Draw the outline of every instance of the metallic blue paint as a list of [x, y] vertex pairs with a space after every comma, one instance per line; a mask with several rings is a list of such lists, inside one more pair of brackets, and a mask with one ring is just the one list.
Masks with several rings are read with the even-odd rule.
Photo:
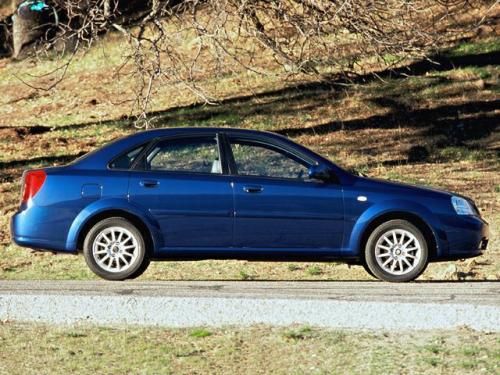
[[[350, 261], [360, 260], [367, 234], [374, 224], [386, 217], [410, 217], [423, 223], [434, 240], [436, 247], [433, 260], [471, 257], [481, 254], [489, 237], [488, 224], [478, 216], [465, 216], [456, 214], [451, 203], [452, 193], [397, 183], [359, 177], [349, 173], [315, 153], [277, 134], [247, 130], [219, 128], [175, 128], [147, 131], [122, 138], [63, 167], [45, 168], [47, 178], [39, 192], [19, 209], [12, 219], [11, 226], [13, 240], [21, 246], [65, 252], [77, 252], [89, 227], [97, 218], [122, 214], [141, 222], [151, 238], [153, 258], [186, 259], [216, 258], [265, 259], [302, 259], [323, 260], [343, 258]], [[109, 169], [108, 164], [116, 157], [142, 144], [146, 145], [161, 138], [218, 134], [220, 142], [225, 142], [225, 136], [241, 136], [283, 148], [315, 164], [327, 165], [336, 177], [334, 182], [307, 181], [232, 175], [227, 161], [223, 160], [224, 174], [205, 174]]]
[[[129, 191], [129, 201], [147, 211], [162, 233], [162, 241], [167, 247], [158, 249], [158, 252], [168, 252], [168, 246], [175, 247], [231, 247], [233, 242], [233, 196], [230, 176], [207, 174], [173, 173], [155, 171], [141, 172], [143, 171], [131, 172]], [[152, 188], [146, 188], [140, 184], [145, 178], [160, 182], [157, 186]]]
[[107, 217], [120, 215], [120, 212], [128, 216], [134, 217], [140, 220], [147, 228], [155, 249], [161, 248], [164, 244], [162, 235], [158, 224], [150, 213], [142, 207], [130, 202], [125, 195], [123, 198], [113, 198], [96, 200], [84, 208], [74, 219], [68, 232], [65, 249], [68, 251], [76, 251], [80, 239], [85, 235], [84, 230], [92, 219], [98, 216], [101, 217], [108, 213]]
[[[234, 181], [234, 209], [235, 213], [234, 226], [234, 246], [244, 248], [299, 248], [340, 250], [342, 243], [344, 216], [342, 187], [337, 184], [327, 184], [320, 182], [311, 182], [244, 176], [235, 176]], [[245, 191], [247, 186], [255, 186], [263, 189], [262, 192], [252, 194]]]

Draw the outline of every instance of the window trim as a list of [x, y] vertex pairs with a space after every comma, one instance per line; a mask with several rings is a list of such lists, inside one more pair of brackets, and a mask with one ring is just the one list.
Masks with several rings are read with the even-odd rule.
[[228, 160], [231, 173], [230, 175], [247, 178], [256, 178], [273, 180], [278, 181], [282, 181], [302, 183], [306, 183], [317, 182], [312, 180], [286, 177], [278, 177], [253, 175], [239, 174], [231, 145], [231, 142], [240, 140], [257, 146], [261, 145], [263, 148], [267, 148], [283, 154], [299, 164], [302, 164], [295, 159], [301, 160], [308, 169], [313, 165], [318, 164], [318, 161], [305, 156], [301, 153], [289, 146], [278, 141], [276, 142], [269, 142], [269, 140], [263, 137], [254, 137], [236, 134], [230, 134], [224, 133], [224, 141], [228, 150], [229, 156]]
[[[201, 132], [194, 134], [182, 134], [171, 136], [155, 138], [145, 150], [141, 154], [139, 159], [138, 157], [130, 170], [132, 171], [143, 172], [167, 174], [181, 174], [194, 175], [217, 176], [229, 176], [227, 164], [224, 159], [222, 149], [223, 146], [219, 136], [220, 133], [216, 132]], [[212, 137], [215, 139], [219, 158], [221, 161], [222, 171], [221, 173], [199, 172], [184, 170], [150, 170], [145, 168], [146, 158], [159, 143], [166, 141], [173, 141], [185, 139], [208, 138]]]
[[[151, 140], [149, 140], [142, 143], [136, 144], [128, 148], [117, 156], [113, 157], [107, 164], [106, 166], [107, 170], [114, 171], [129, 171], [133, 170], [135, 165], [137, 161], [141, 159], [145, 151], [149, 149], [150, 147]], [[111, 164], [116, 160], [127, 154], [135, 149], [140, 148], [142, 147], [142, 149], [134, 160], [130, 165], [128, 168], [115, 168], [111, 167]]]
[[[166, 136], [159, 136], [131, 146], [117, 156], [113, 157], [107, 164], [107, 170], [112, 171], [145, 172], [165, 174], [181, 174], [195, 176], [211, 176], [253, 178], [265, 179], [273, 181], [282, 181], [300, 183], [315, 183], [318, 181], [293, 178], [262, 176], [248, 175], [241, 175], [237, 173], [236, 166], [233, 155], [230, 142], [239, 139], [259, 145], [267, 146], [278, 150], [286, 154], [303, 161], [306, 165], [310, 166], [319, 164], [318, 159], [307, 155], [298, 150], [291, 144], [259, 134], [252, 135], [236, 132], [220, 130], [215, 130], [211, 131], [200, 131], [199, 133], [187, 134], [186, 133]], [[217, 141], [219, 156], [221, 159], [222, 173], [214, 173], [183, 171], [168, 171], [158, 170], [152, 171], [144, 168], [143, 163], [146, 156], [158, 143], [167, 140], [171, 140], [191, 138], [199, 138], [202, 137], [214, 137]], [[112, 168], [109, 165], [116, 159], [142, 145], [144, 148], [128, 169]]]

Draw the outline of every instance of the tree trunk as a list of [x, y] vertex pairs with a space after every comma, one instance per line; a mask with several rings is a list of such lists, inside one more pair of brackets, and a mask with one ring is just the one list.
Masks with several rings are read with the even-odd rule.
[[11, 56], [13, 51], [12, 31], [12, 21], [10, 17], [0, 22], [0, 57], [6, 57]]

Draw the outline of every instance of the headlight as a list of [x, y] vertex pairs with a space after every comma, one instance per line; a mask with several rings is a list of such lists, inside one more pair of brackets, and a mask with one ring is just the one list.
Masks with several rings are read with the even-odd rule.
[[452, 204], [455, 210], [458, 215], [476, 215], [475, 211], [470, 202], [463, 198], [455, 196], [454, 195], [451, 199]]

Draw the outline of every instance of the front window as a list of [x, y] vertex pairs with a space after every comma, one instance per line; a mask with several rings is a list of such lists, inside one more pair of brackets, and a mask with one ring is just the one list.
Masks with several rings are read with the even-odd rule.
[[231, 147], [238, 174], [241, 175], [278, 178], [299, 179], [303, 180], [308, 178], [308, 167], [306, 163], [297, 157], [275, 147], [243, 140], [231, 140]]
[[222, 173], [221, 163], [219, 154], [218, 143], [215, 137], [200, 137], [194, 138], [186, 138], [165, 140], [158, 143], [146, 158], [146, 170], [160, 171], [190, 172], [195, 173], [213, 173], [218, 174]]

